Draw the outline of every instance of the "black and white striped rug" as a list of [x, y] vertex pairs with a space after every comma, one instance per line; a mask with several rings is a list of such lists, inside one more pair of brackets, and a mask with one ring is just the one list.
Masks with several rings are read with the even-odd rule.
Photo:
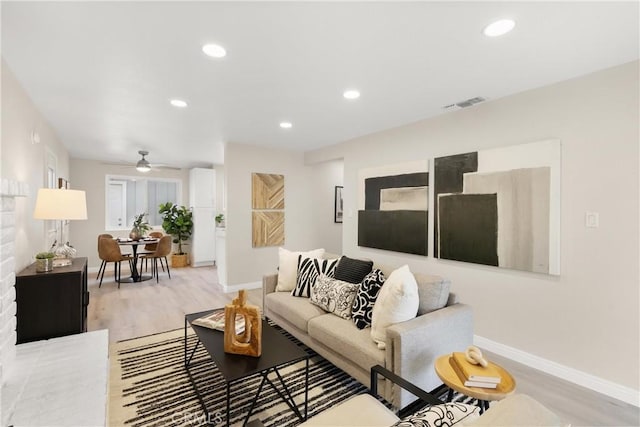
[[[110, 380], [108, 425], [136, 427], [226, 425], [226, 388], [223, 378], [201, 345], [193, 357], [189, 371], [204, 402], [199, 400], [192, 383], [184, 368], [184, 331], [181, 329], [116, 343], [110, 347]], [[304, 348], [310, 354], [308, 416], [312, 416], [354, 395], [366, 392], [367, 388], [283, 331], [292, 340]], [[259, 397], [251, 419], [260, 419], [265, 426], [295, 426], [301, 422], [270, 386], [265, 386]], [[232, 425], [241, 425], [262, 378], [256, 375], [232, 386], [230, 419]], [[304, 400], [304, 361], [279, 370], [297, 405], [302, 411]], [[188, 348], [194, 347], [198, 338], [192, 334], [188, 336]], [[201, 403], [206, 405], [209, 414], [205, 415]]]
[[[169, 426], [224, 425], [226, 421], [226, 387], [222, 377], [202, 346], [198, 348], [191, 362], [190, 372], [209, 412], [207, 419], [191, 382], [184, 368], [184, 330], [177, 330], [115, 343], [110, 350], [110, 397], [108, 425], [139, 426]], [[312, 416], [351, 396], [365, 392], [367, 388], [297, 341], [289, 336], [310, 354], [308, 415]], [[295, 426], [301, 422], [270, 386], [264, 386], [251, 419], [259, 418], [265, 426]], [[241, 425], [263, 377], [255, 375], [231, 387], [231, 425]], [[279, 370], [299, 408], [303, 409], [304, 397], [304, 361]], [[195, 346], [197, 339], [196, 335], [188, 335], [188, 348]]]

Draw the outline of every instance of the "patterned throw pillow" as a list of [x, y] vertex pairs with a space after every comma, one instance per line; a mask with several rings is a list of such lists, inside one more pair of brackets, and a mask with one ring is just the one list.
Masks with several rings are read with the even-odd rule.
[[350, 258], [346, 256], [342, 256], [337, 264], [335, 272], [335, 278], [346, 282], [358, 284], [362, 281], [367, 274], [371, 272], [373, 265], [373, 261], [370, 261]]
[[392, 425], [392, 427], [429, 427], [433, 426], [446, 427], [453, 426], [463, 421], [468, 422], [472, 421], [479, 417], [479, 407], [460, 403], [446, 403], [439, 405], [431, 406], [406, 417]]
[[351, 318], [351, 309], [359, 284], [350, 283], [332, 278], [321, 274], [317, 279], [311, 290], [310, 302], [324, 309], [325, 310], [345, 319]]
[[320, 273], [330, 277], [334, 277], [335, 268], [338, 261], [338, 259], [303, 258], [300, 254], [298, 261], [298, 265], [296, 285], [290, 295], [309, 298], [310, 296], [311, 289]]
[[381, 270], [375, 269], [365, 276], [359, 286], [352, 305], [352, 319], [359, 330], [371, 326], [373, 308], [379, 292], [385, 281], [385, 277]]

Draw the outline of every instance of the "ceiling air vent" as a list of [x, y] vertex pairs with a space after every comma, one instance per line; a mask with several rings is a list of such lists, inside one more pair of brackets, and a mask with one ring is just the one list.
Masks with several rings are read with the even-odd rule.
[[447, 105], [442, 108], [447, 109], [451, 109], [456, 107], [461, 108], [466, 108], [474, 105], [481, 102], [485, 101], [486, 99], [482, 97], [475, 97], [469, 99], [452, 104]]

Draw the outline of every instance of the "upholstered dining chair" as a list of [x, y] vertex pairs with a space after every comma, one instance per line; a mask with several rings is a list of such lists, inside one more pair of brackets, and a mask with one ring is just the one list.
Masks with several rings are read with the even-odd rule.
[[[156, 250], [158, 243], [149, 243], [144, 246], [143, 250], [139, 251], [140, 255], [153, 253]], [[160, 231], [153, 231], [149, 233], [149, 237], [152, 237], [160, 239], [164, 236], [164, 233]], [[145, 271], [147, 268], [147, 260], [145, 260]], [[141, 262], [141, 267], [140, 271], [142, 271], [142, 264]], [[162, 266], [164, 272], [164, 265], [163, 267]]]
[[132, 257], [128, 254], [122, 254], [120, 247], [116, 241], [111, 237], [104, 237], [98, 239], [98, 252], [100, 259], [104, 262], [101, 266], [101, 273], [99, 270], [99, 287], [101, 287], [107, 265], [110, 261], [114, 263], [114, 277], [118, 284], [118, 288], [120, 288], [121, 274], [121, 262], [124, 261], [132, 262]]
[[164, 266], [162, 261], [164, 258], [164, 263], [166, 266], [166, 270], [168, 274], [169, 278], [171, 278], [167, 257], [171, 253], [172, 236], [166, 235], [161, 237], [154, 252], [149, 254], [144, 254], [140, 256], [141, 260], [141, 268], [142, 266], [142, 262], [145, 262], [150, 259], [152, 260], [152, 276], [155, 275], [157, 283], [159, 282], [158, 262], [159, 260], [164, 272]]
[[97, 239], [98, 243], [98, 253], [99, 257], [101, 260], [101, 264], [98, 272], [96, 278], [99, 279], [102, 271], [105, 267], [106, 266], [106, 262], [101, 255], [101, 251], [100, 242], [101, 238], [105, 237], [108, 238], [113, 238], [112, 234], [108, 234], [104, 233], [106, 234], [99, 234]]

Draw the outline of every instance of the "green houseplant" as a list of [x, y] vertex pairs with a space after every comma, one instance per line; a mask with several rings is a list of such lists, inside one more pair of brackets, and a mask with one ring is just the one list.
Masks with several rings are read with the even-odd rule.
[[170, 202], [159, 205], [159, 212], [162, 216], [163, 221], [162, 226], [166, 233], [173, 237], [173, 243], [178, 244], [178, 252], [172, 255], [172, 266], [177, 267], [187, 266], [187, 254], [183, 251], [182, 244], [191, 237], [193, 230], [193, 216], [192, 211], [184, 206], [179, 206]]
[[224, 214], [217, 214], [215, 218], [216, 225], [219, 227], [224, 227], [225, 225], [225, 221]]
[[146, 218], [147, 213], [142, 213], [135, 216], [134, 219], [131, 232], [128, 236], [134, 240], [138, 240], [144, 236], [151, 228]]
[[35, 255], [36, 263], [36, 272], [47, 272], [53, 270], [53, 260], [56, 254], [52, 252], [41, 252]]

